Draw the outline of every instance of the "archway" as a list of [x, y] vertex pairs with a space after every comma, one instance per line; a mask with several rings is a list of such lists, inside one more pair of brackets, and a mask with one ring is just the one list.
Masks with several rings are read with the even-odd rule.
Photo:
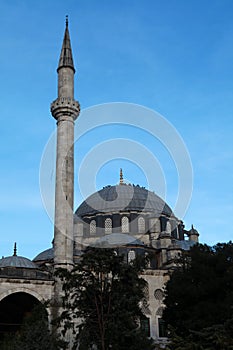
[[4, 336], [5, 334], [14, 333], [19, 331], [25, 317], [31, 313], [34, 307], [40, 303], [35, 297], [27, 293], [23, 292], [17, 292], [7, 296], [0, 301], [0, 341]]

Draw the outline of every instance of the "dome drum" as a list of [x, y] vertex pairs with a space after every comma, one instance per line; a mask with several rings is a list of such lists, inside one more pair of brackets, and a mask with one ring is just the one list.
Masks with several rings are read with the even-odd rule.
[[[83, 218], [82, 222], [79, 221], [77, 225], [83, 224], [83, 237], [100, 236], [109, 233], [117, 233], [140, 234], [144, 234], [149, 233], [149, 221], [147, 218], [147, 216], [133, 213], [127, 215], [119, 213], [118, 214], [106, 215], [99, 215], [89, 218]], [[141, 232], [139, 229], [139, 223], [141, 219], [144, 222], [143, 227]]]
[[[106, 234], [115, 233], [127, 233], [133, 235], [141, 235], [150, 234], [154, 237], [158, 237], [161, 232], [168, 232], [173, 238], [178, 239], [183, 239], [183, 227], [180, 223], [176, 218], [172, 219], [162, 216], [158, 218], [151, 218], [151, 215], [142, 215], [139, 213], [133, 213], [125, 214], [119, 213], [117, 214], [99, 214], [95, 216], [87, 217], [74, 221], [76, 236], [80, 236], [84, 238], [93, 237], [100, 237]], [[170, 229], [168, 229], [168, 225], [170, 225]]]

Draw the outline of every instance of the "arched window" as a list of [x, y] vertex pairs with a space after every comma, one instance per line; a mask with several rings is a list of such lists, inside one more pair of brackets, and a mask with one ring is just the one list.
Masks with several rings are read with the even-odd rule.
[[109, 234], [112, 233], [112, 222], [111, 218], [107, 218], [106, 220], [105, 218], [105, 234]]
[[140, 304], [141, 310], [142, 311], [144, 315], [150, 315], [151, 313], [150, 309], [149, 308], [149, 287], [147, 281], [146, 284], [143, 290], [144, 295], [142, 299]]
[[136, 257], [135, 251], [134, 250], [130, 250], [128, 253], [128, 263], [129, 263], [135, 259]]
[[91, 220], [90, 225], [90, 234], [92, 235], [96, 234], [96, 221], [95, 220]]
[[167, 233], [171, 233], [171, 224], [168, 220], [166, 226], [166, 231]]
[[129, 232], [129, 221], [128, 217], [124, 216], [123, 216], [121, 220], [121, 227], [122, 233], [126, 233]]
[[139, 233], [145, 233], [145, 219], [143, 217], [139, 217], [138, 220], [138, 229]]

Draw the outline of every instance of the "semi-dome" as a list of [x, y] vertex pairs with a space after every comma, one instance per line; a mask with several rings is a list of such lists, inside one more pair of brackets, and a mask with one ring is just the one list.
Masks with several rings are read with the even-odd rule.
[[135, 239], [135, 237], [130, 236], [130, 235], [118, 233], [111, 233], [113, 234], [103, 236], [98, 238], [98, 239], [91, 244], [90, 245], [90, 246], [99, 247], [109, 248], [123, 246], [139, 246], [144, 247], [144, 243], [140, 240], [139, 239]]
[[149, 191], [143, 187], [132, 185], [121, 184], [119, 185], [111, 186], [107, 186], [91, 195], [79, 206], [75, 213], [78, 217], [84, 217], [90, 215], [95, 215], [99, 213], [119, 212], [132, 211], [152, 213], [159, 216], [159, 215], [163, 214], [171, 216], [172, 212], [171, 208], [158, 196], [153, 192]]
[[51, 260], [54, 258], [54, 248], [50, 248], [48, 249], [44, 251], [43, 251], [36, 256], [36, 257], [32, 260], [36, 262], [40, 261], [44, 261]]
[[[50, 248], [44, 251], [43, 251], [36, 256], [33, 260], [33, 262], [37, 262], [35, 263], [50, 261], [54, 259], [54, 248]], [[82, 253], [79, 249], [75, 248], [74, 249], [74, 256], [80, 256]]]
[[32, 261], [27, 258], [20, 256], [14, 255], [12, 256], [5, 257], [1, 259], [0, 260], [0, 268], [9, 267], [21, 268], [25, 268], [36, 269], [37, 267]]

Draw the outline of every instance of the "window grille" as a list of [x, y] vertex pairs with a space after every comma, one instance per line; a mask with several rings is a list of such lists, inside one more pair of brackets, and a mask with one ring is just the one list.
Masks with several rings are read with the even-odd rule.
[[122, 216], [121, 223], [122, 233], [126, 233], [129, 232], [129, 221], [128, 217], [124, 216], [123, 218]]
[[90, 225], [90, 234], [92, 235], [96, 234], [96, 221], [95, 220], [91, 220]]
[[138, 222], [138, 229], [139, 233], [145, 233], [145, 219], [143, 217], [139, 217]]
[[163, 300], [164, 296], [164, 292], [160, 289], [156, 289], [154, 292], [155, 299], [160, 300], [160, 301]]
[[108, 234], [112, 233], [112, 220], [110, 218], [106, 218], [108, 219], [105, 219], [105, 233]]

